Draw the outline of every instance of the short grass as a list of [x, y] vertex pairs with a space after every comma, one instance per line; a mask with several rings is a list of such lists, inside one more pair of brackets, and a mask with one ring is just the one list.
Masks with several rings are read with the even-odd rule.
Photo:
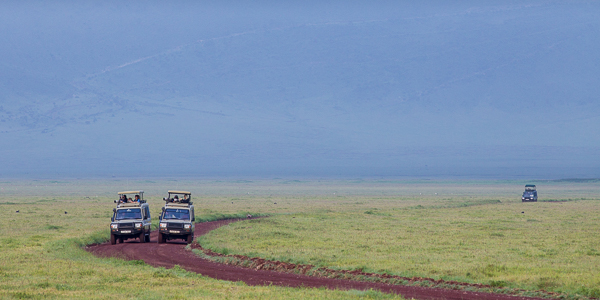
[[[107, 240], [114, 195], [120, 190], [143, 189], [150, 204], [155, 223], [167, 188], [192, 190], [198, 218], [205, 220], [249, 214], [271, 214], [270, 218], [233, 223], [214, 231], [200, 241], [203, 246], [219, 251], [329, 267], [448, 279], [478, 283], [562, 292], [573, 296], [600, 297], [600, 199], [600, 181], [438, 181], [416, 180], [296, 180], [282, 179], [260, 180], [53, 180], [12, 181], [4, 179], [0, 184], [0, 298], [172, 298], [335, 298], [388, 298], [395, 297], [376, 292], [338, 291], [273, 287], [249, 287], [242, 284], [214, 280], [176, 268], [172, 270], [157, 269], [138, 262], [97, 258], [81, 249], [84, 244]], [[539, 203], [520, 203], [520, 195], [526, 182], [537, 184], [540, 195]]]
[[[494, 182], [469, 181], [453, 182], [360, 182], [326, 185], [297, 182], [289, 190], [277, 185], [270, 188], [286, 190], [287, 194], [276, 197], [256, 198], [245, 196], [230, 199], [231, 206], [260, 205], [279, 214], [270, 218], [234, 223], [214, 231], [200, 240], [202, 245], [215, 251], [333, 268], [354, 269], [407, 276], [429, 277], [535, 290], [540, 289], [577, 296], [600, 297], [600, 184], [596, 182], [537, 182], [540, 195], [540, 203], [521, 203], [520, 198], [523, 182], [500, 181]], [[213, 204], [226, 208], [228, 203], [216, 198]], [[308, 192], [304, 194], [290, 192], [305, 187]]]
[[[111, 180], [99, 181], [72, 180], [68, 181], [19, 181], [3, 180], [0, 184], [0, 299], [54, 299], [58, 298], [83, 299], [254, 299], [391, 299], [399, 297], [374, 291], [332, 291], [324, 289], [289, 288], [273, 286], [255, 287], [236, 282], [219, 281], [186, 271], [178, 267], [171, 269], [155, 268], [138, 261], [127, 261], [117, 258], [97, 258], [82, 249], [84, 245], [108, 240], [108, 231], [114, 196], [118, 190], [144, 189], [151, 205], [155, 223], [166, 189], [183, 188], [201, 192], [211, 182], [201, 181], [187, 181], [182, 184], [174, 180], [150, 181]], [[216, 207], [204, 208], [200, 205], [200, 218], [215, 218], [215, 214], [205, 213], [212, 211], [236, 215], [251, 212], [246, 209], [220, 209]], [[212, 182], [215, 190], [227, 190], [232, 187], [218, 182]], [[218, 191], [214, 197], [229, 200], [232, 196], [225, 197]], [[205, 197], [198, 197], [198, 204], [211, 200]], [[240, 194], [234, 191], [228, 195]]]

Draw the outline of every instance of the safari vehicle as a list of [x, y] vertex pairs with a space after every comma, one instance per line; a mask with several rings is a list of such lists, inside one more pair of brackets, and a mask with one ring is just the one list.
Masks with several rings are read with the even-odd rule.
[[[151, 219], [149, 206], [143, 198], [143, 191], [126, 191], [124, 192], [118, 192], [119, 200], [113, 201], [118, 204], [113, 210], [113, 214], [110, 225], [111, 233], [110, 240], [111, 244], [122, 243], [126, 240], [138, 238], [141, 243], [150, 242], [151, 224]], [[140, 200], [138, 201], [127, 202], [127, 195], [136, 195], [133, 197]]]
[[191, 193], [186, 191], [174, 191], [168, 190], [168, 197], [162, 199], [166, 202], [162, 210], [159, 227], [158, 243], [164, 243], [169, 240], [174, 239], [181, 239], [185, 241], [189, 244], [193, 241], [195, 226], [195, 222], [194, 207], [191, 201]]
[[522, 202], [537, 202], [538, 198], [538, 196], [535, 185], [527, 185], [525, 186], [525, 190], [523, 193], [522, 198]]

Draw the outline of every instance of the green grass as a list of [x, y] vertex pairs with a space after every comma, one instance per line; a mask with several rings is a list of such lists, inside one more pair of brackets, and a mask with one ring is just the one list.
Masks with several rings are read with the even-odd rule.
[[[233, 298], [290, 298], [377, 299], [394, 297], [376, 292], [336, 291], [274, 287], [250, 287], [243, 284], [214, 280], [176, 268], [171, 270], [153, 268], [139, 261], [127, 262], [117, 258], [97, 258], [81, 249], [83, 245], [106, 240], [116, 191], [142, 188], [151, 207], [154, 227], [167, 189], [187, 189], [192, 191], [198, 220], [206, 220], [245, 217], [247, 213], [272, 216], [229, 224], [200, 239], [202, 245], [216, 251], [340, 269], [353, 269], [406, 276], [418, 276], [487, 284], [497, 287], [525, 288], [532, 291], [541, 289], [569, 294], [567, 298], [600, 297], [600, 200], [600, 184], [596, 181], [439, 181], [417, 180], [370, 180], [360, 179], [343, 181], [293, 180], [104, 180], [65, 180], [39, 181], [7, 180], [0, 184], [0, 298], [101, 298], [105, 299], [128, 298]], [[540, 196], [539, 203], [520, 203], [520, 195], [526, 183], [537, 184]]]
[[220, 253], [239, 254], [281, 261], [343, 269], [361, 269], [368, 272], [386, 273], [410, 277], [416, 276], [525, 289], [533, 291], [541, 289], [576, 296], [600, 297], [600, 201], [594, 197], [600, 189], [596, 182], [568, 182], [545, 183], [539, 194], [566, 202], [521, 203], [517, 189], [512, 196], [511, 184], [499, 182], [495, 184], [449, 183], [415, 183], [401, 186], [399, 190], [420, 187], [421, 194], [390, 196], [383, 187], [383, 196], [347, 195], [342, 196], [284, 197], [277, 203], [288, 203], [299, 213], [278, 215], [270, 218], [234, 223], [212, 232], [198, 241], [205, 247]]
[[259, 213], [245, 212], [241, 212], [243, 213], [229, 213], [225, 214], [217, 213], [202, 215], [196, 217], [196, 222], [198, 223], [216, 221], [220, 220], [241, 219], [247, 219], [249, 215], [253, 217], [265, 217], [269, 216], [269, 214]]
[[[108, 226], [113, 206], [112, 200], [117, 191], [132, 188], [120, 182], [86, 181], [11, 181], [0, 185], [0, 226], [0, 299], [54, 299], [58, 298], [81, 299], [228, 299], [306, 299], [396, 299], [401, 297], [370, 291], [332, 291], [324, 289], [288, 288], [273, 286], [254, 287], [238, 282], [219, 281], [186, 271], [178, 267], [172, 269], [154, 268], [140, 261], [127, 261], [117, 258], [98, 258], [83, 250], [84, 245], [106, 241], [109, 235]], [[162, 203], [163, 192], [172, 187], [165, 187], [169, 183], [160, 180], [158, 184], [151, 182], [139, 182], [134, 186], [146, 189], [155, 224]], [[245, 214], [246, 209], [232, 210], [220, 215], [201, 213], [207, 209], [200, 208], [199, 218], [219, 218]], [[197, 205], [209, 200], [198, 196]], [[196, 182], [189, 189], [199, 189], [200, 183]]]

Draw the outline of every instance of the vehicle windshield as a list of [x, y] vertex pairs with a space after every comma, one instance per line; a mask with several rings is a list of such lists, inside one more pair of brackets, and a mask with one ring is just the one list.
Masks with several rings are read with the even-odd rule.
[[189, 210], [187, 209], [177, 209], [169, 208], [165, 210], [163, 219], [170, 219], [185, 220], [189, 220], [190, 218]]
[[128, 209], [121, 209], [117, 210], [115, 218], [116, 220], [135, 219], [141, 219], [142, 217], [140, 208], [130, 208]]

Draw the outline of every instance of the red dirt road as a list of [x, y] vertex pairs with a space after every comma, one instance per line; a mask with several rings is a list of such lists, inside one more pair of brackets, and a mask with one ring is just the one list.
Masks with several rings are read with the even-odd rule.
[[[142, 260], [150, 266], [171, 268], [177, 265], [186, 270], [221, 280], [236, 281], [242, 281], [249, 285], [275, 285], [293, 287], [326, 287], [330, 289], [349, 290], [349, 289], [364, 290], [372, 289], [384, 292], [399, 294], [406, 298], [425, 299], [488, 299], [507, 300], [530, 299], [542, 299], [511, 296], [505, 295], [432, 288], [405, 286], [315, 277], [303, 275], [251, 269], [216, 263], [205, 259], [200, 258], [185, 248], [186, 244], [177, 240], [164, 244], [157, 244], [157, 231], [153, 231], [150, 243], [139, 243], [136, 239], [124, 243], [113, 245], [109, 243], [88, 246], [86, 250], [100, 257], [118, 257], [128, 260]], [[200, 236], [219, 227], [237, 220], [224, 220], [196, 224], [195, 236]]]

